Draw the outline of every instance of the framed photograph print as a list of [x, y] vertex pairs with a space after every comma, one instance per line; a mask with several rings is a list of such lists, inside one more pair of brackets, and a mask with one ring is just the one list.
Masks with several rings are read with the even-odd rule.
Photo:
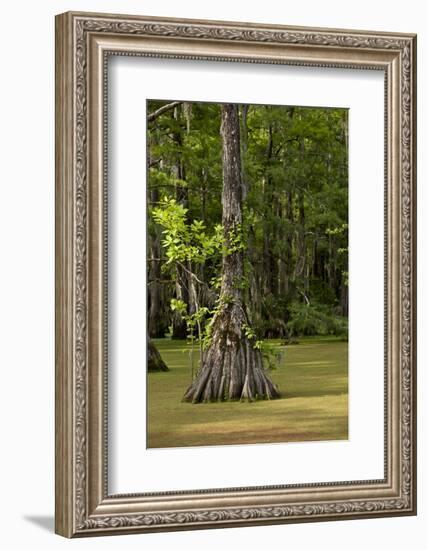
[[416, 514], [415, 151], [416, 36], [409, 34], [325, 29], [69, 12], [56, 17], [56, 533], [68, 537], [406, 515]]

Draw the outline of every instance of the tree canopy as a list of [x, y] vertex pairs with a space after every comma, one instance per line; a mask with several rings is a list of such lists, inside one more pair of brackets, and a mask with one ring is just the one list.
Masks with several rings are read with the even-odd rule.
[[221, 283], [221, 268], [225, 247], [245, 250], [243, 276], [235, 283], [241, 286], [255, 340], [278, 337], [292, 340], [301, 335], [347, 335], [348, 289], [348, 111], [344, 109], [261, 105], [242, 105], [238, 106], [240, 131], [241, 179], [243, 206], [242, 222], [231, 240], [224, 242], [222, 193], [223, 185], [223, 166], [221, 132], [221, 108], [220, 104], [161, 101], [149, 101], [147, 105], [148, 145], [148, 332], [151, 337], [162, 337], [169, 333], [176, 338], [194, 337], [203, 333], [208, 339], [209, 325], [218, 305]]

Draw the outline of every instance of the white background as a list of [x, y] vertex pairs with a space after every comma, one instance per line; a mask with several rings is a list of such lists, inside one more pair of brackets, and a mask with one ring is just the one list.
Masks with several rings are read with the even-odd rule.
[[[255, 486], [383, 478], [384, 314], [383, 288], [384, 198], [384, 73], [379, 71], [358, 71], [234, 63], [206, 63], [195, 61], [117, 57], [110, 60], [109, 75], [109, 330], [109, 494], [226, 487]], [[173, 99], [297, 105], [329, 106], [349, 108], [349, 188], [350, 193], [349, 224], [350, 333], [349, 360], [349, 441], [340, 441], [178, 448], [174, 449], [146, 449], [146, 352], [145, 345], [146, 279], [145, 224], [146, 172], [145, 155], [145, 98], [164, 98], [166, 93]], [[257, 464], [269, 464], [268, 468], [257, 468]], [[194, 464], [203, 464], [205, 468], [194, 468]]]
[[[419, 398], [419, 516], [415, 517], [159, 534], [68, 541], [53, 535], [54, 455], [53, 397], [54, 333], [53, 295], [54, 269], [53, 255], [54, 249], [54, 61], [53, 14], [70, 9], [185, 17], [223, 19], [286, 24], [419, 32], [419, 63], [418, 82], [420, 99], [425, 94], [424, 21], [423, 2], [408, 0], [404, 3], [388, 0], [354, 2], [305, 0], [283, 3], [271, 0], [255, 3], [223, 0], [207, 3], [193, 1], [149, 0], [142, 2], [100, 0], [33, 2], [16, 1], [2, 5], [2, 58], [1, 113], [2, 191], [0, 205], [1, 271], [1, 360], [2, 372], [0, 402], [1, 442], [2, 447], [0, 475], [2, 532], [1, 543], [7, 549], [34, 548], [46, 550], [66, 547], [91, 548], [140, 548], [161, 549], [171, 545], [179, 549], [231, 547], [238, 545], [252, 550], [266, 545], [305, 549], [313, 546], [333, 550], [381, 547], [386, 549], [423, 548], [427, 523], [425, 501], [427, 487], [424, 473], [427, 411], [425, 399]], [[419, 154], [419, 194], [419, 394], [425, 393], [425, 314], [427, 303], [422, 281], [425, 276], [426, 227], [421, 214], [427, 205], [422, 183], [425, 177], [425, 164]], [[424, 105], [419, 101], [419, 151], [425, 151], [427, 120]]]

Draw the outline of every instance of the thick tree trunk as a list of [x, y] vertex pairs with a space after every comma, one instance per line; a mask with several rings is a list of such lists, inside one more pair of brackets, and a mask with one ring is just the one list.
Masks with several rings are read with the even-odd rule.
[[148, 336], [147, 343], [147, 368], [149, 372], [156, 371], [169, 371], [169, 369], [161, 357], [159, 352], [149, 337]]
[[[261, 351], [254, 348], [248, 336], [249, 321], [242, 297], [241, 283], [243, 276], [243, 256], [240, 250], [224, 253], [222, 265], [222, 281], [220, 295], [220, 309], [212, 321], [211, 334], [211, 343], [205, 354], [197, 376], [185, 394], [183, 399], [192, 403], [239, 399], [272, 399], [279, 396], [279, 392], [268, 376], [263, 368]], [[223, 146], [223, 180], [222, 201], [223, 211], [222, 220], [227, 248], [232, 248], [234, 238], [240, 230], [242, 219], [242, 192], [238, 106], [234, 104], [224, 104], [221, 113], [221, 131]]]

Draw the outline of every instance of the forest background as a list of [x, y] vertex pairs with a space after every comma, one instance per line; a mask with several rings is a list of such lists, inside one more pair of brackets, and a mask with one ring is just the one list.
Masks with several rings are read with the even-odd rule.
[[[297, 441], [323, 439], [345, 439], [348, 435], [348, 128], [348, 110], [286, 106], [195, 103], [176, 101], [148, 101], [147, 272], [148, 370], [166, 371], [148, 379], [148, 447]], [[236, 408], [236, 401], [258, 401], [257, 408]], [[195, 415], [184, 402], [206, 403]]]
[[[291, 341], [303, 335], [328, 335], [347, 336], [348, 294], [348, 115], [347, 109], [292, 107], [261, 105], [240, 105], [239, 110], [241, 145], [243, 199], [243, 223], [239, 238], [244, 249], [244, 301], [249, 311], [253, 329], [258, 338], [284, 338]], [[221, 193], [223, 179], [220, 106], [216, 104], [162, 101], [148, 101], [148, 259], [148, 333], [151, 338], [161, 338], [168, 334], [173, 338], [186, 339], [190, 330], [180, 302], [186, 303], [188, 315], [201, 308], [212, 309], [217, 298], [221, 271], [221, 251], [218, 241], [222, 214]], [[184, 264], [178, 265], [171, 258], [174, 237], [178, 246], [197, 248], [189, 273]], [[188, 230], [186, 235], [179, 229], [174, 235], [170, 224], [184, 223]]]

